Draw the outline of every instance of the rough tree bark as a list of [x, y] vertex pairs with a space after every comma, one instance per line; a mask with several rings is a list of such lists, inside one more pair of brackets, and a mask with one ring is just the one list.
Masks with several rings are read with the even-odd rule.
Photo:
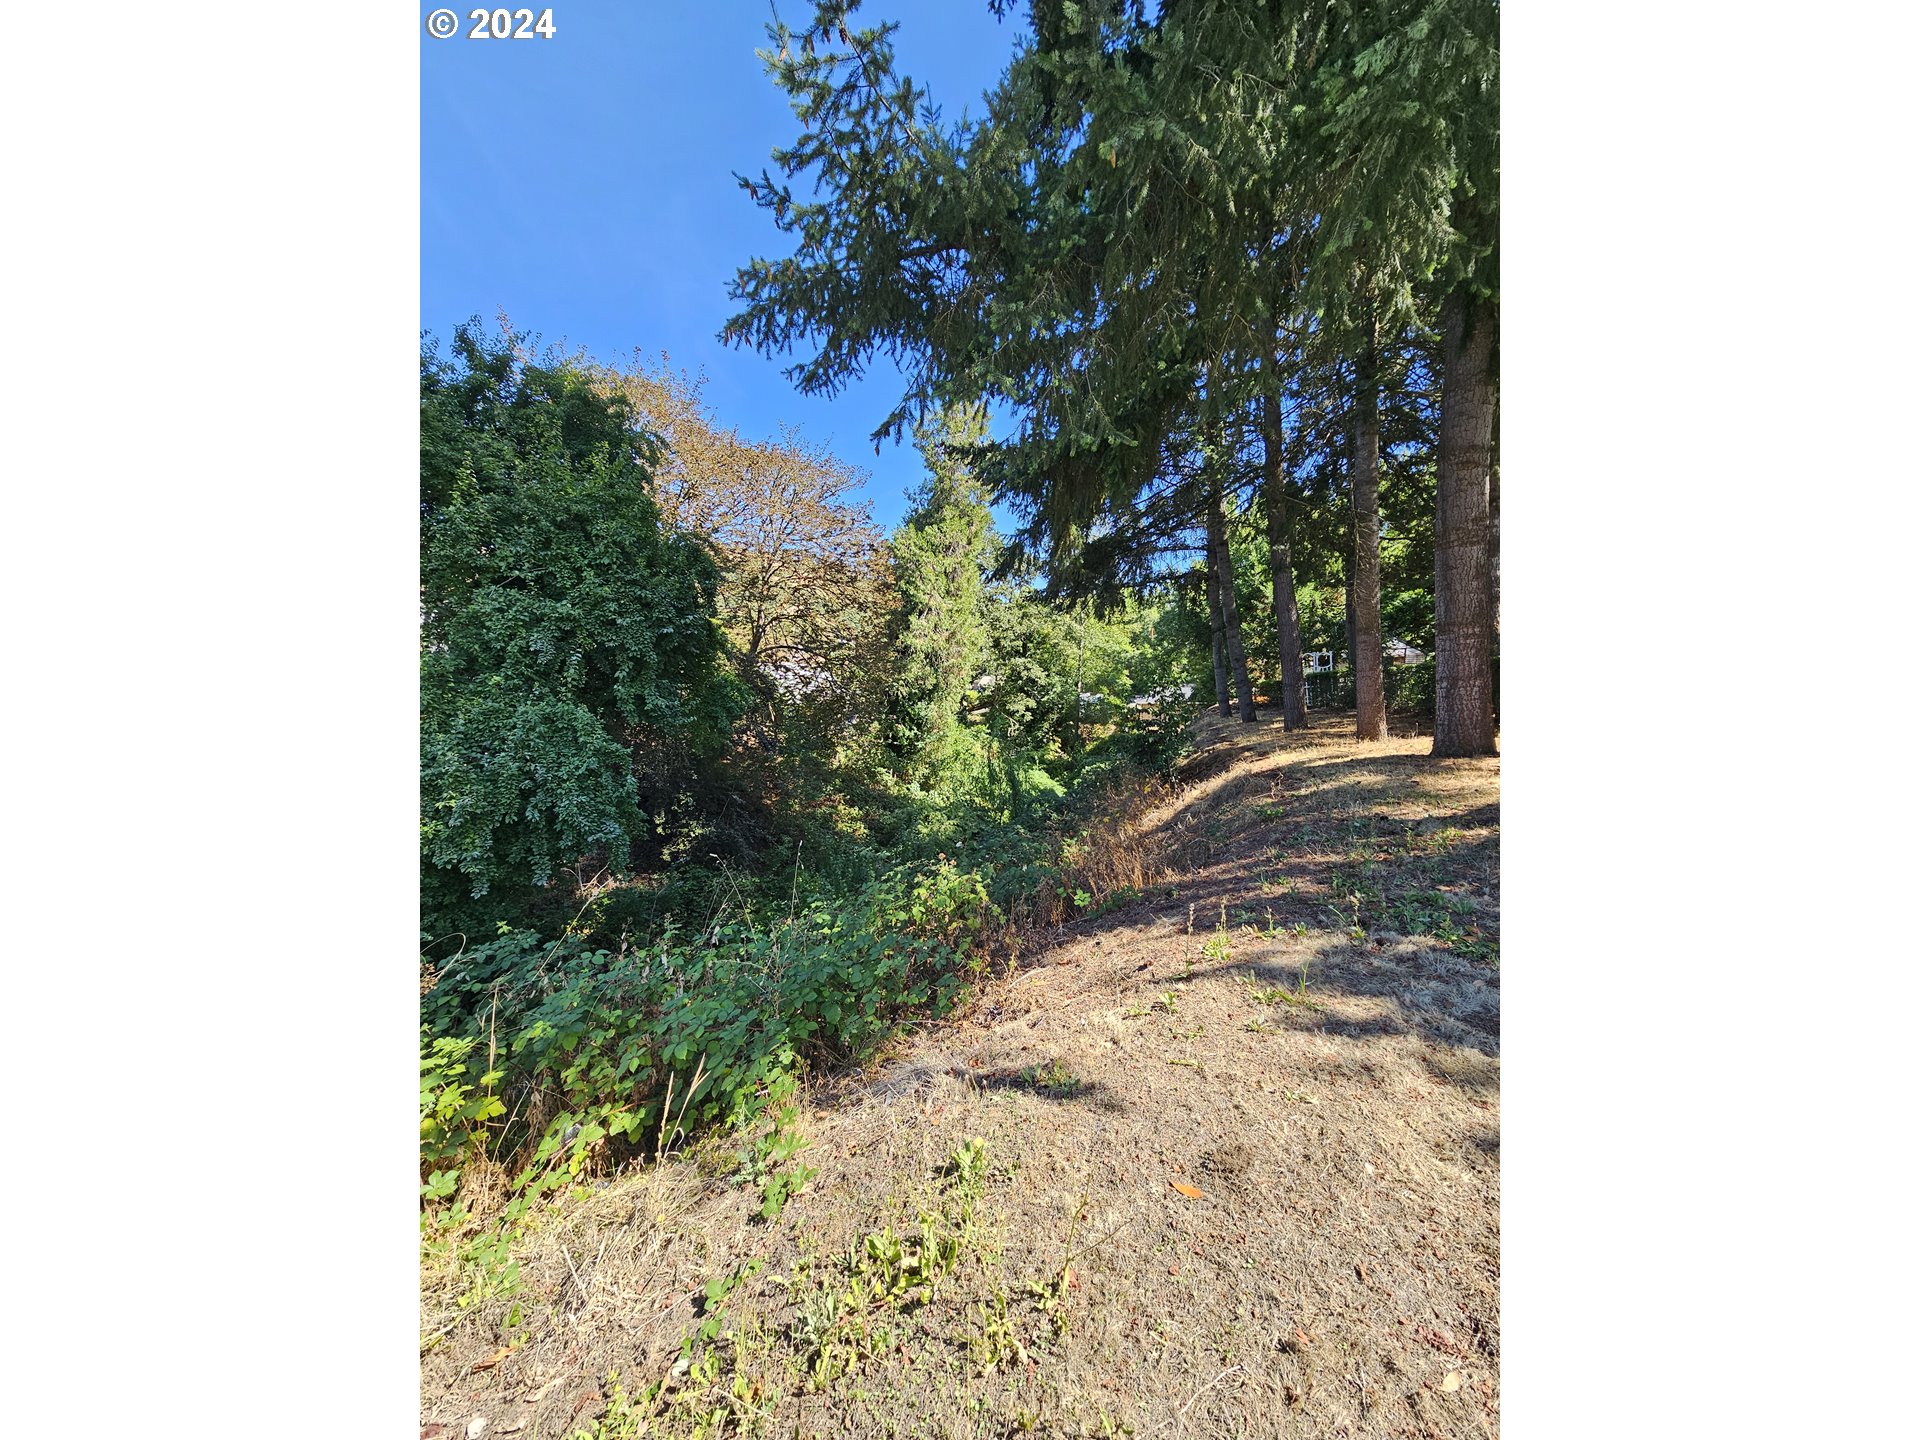
[[1380, 426], [1377, 347], [1372, 331], [1364, 339], [1357, 367], [1352, 485], [1354, 524], [1354, 561], [1352, 582], [1354, 665], [1356, 692], [1356, 736], [1363, 740], [1380, 740], [1386, 737], [1380, 605], [1380, 573], [1379, 468]]
[[1272, 602], [1280, 655], [1283, 729], [1293, 731], [1305, 725], [1304, 676], [1297, 604], [1291, 565], [1290, 524], [1286, 501], [1281, 402], [1277, 382], [1267, 390], [1263, 406], [1263, 469], [1272, 583]]
[[1349, 542], [1342, 560], [1345, 653], [1348, 670], [1352, 672], [1357, 652], [1355, 642], [1355, 622], [1353, 598], [1353, 575], [1354, 571], [1352, 538], [1350, 533]]
[[1209, 539], [1215, 560], [1227, 654], [1238, 702], [1239, 718], [1244, 723], [1252, 723], [1258, 719], [1247, 663], [1235, 590], [1231, 550], [1226, 536], [1222, 494], [1217, 484], [1212, 490], [1208, 518]]
[[1231, 715], [1232, 709], [1230, 698], [1219, 581], [1216, 558], [1212, 542], [1211, 526], [1209, 525], [1207, 549], [1207, 571], [1206, 578], [1211, 624], [1213, 662], [1216, 697], [1220, 715], [1226, 717]]
[[1433, 756], [1449, 757], [1495, 754], [1492, 660], [1493, 615], [1491, 458], [1494, 405], [1493, 351], [1498, 311], [1491, 299], [1471, 299], [1457, 290], [1443, 303], [1441, 320], [1443, 372], [1439, 437], [1435, 552], [1436, 706]]
[[1492, 686], [1495, 715], [1497, 727], [1499, 701], [1497, 669], [1500, 635], [1500, 603], [1501, 597], [1500, 574], [1500, 469], [1497, 458], [1499, 447], [1499, 402], [1496, 382], [1493, 404], [1494, 412], [1491, 444], [1490, 491], [1490, 606], [1489, 627], [1490, 663], [1495, 666]]

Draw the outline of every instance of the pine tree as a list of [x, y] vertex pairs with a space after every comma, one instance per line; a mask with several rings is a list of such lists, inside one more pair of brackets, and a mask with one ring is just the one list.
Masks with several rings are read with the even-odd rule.
[[1354, 384], [1352, 482], [1354, 554], [1351, 587], [1353, 624], [1352, 662], [1355, 684], [1356, 734], [1362, 740], [1378, 740], [1386, 738], [1382, 632], [1381, 628], [1379, 479], [1380, 433], [1378, 354], [1374, 335], [1370, 332], [1362, 342]]
[[1293, 569], [1292, 537], [1288, 508], [1282, 392], [1271, 357], [1267, 364], [1268, 389], [1262, 400], [1263, 488], [1271, 578], [1271, 595], [1279, 660], [1283, 726], [1288, 731], [1303, 728], [1306, 722], [1303, 661]]
[[901, 599], [894, 644], [898, 667], [891, 686], [894, 720], [888, 740], [904, 780], [945, 798], [961, 783], [973, 760], [963, 721], [968, 698], [981, 677], [988, 641], [983, 574], [993, 559], [991, 517], [980, 488], [962, 455], [985, 434], [985, 413], [976, 409], [952, 411], [921, 430], [918, 439], [929, 473], [891, 544], [895, 580]]
[[[1490, 627], [1481, 604], [1489, 539], [1482, 437], [1491, 435], [1493, 351], [1475, 340], [1497, 323], [1497, 4], [1489, 0], [1223, 0], [1146, 7], [1117, 0], [1034, 4], [1034, 40], [1014, 57], [980, 124], [942, 129], [923, 92], [893, 74], [889, 27], [854, 31], [849, 0], [826, 0], [803, 33], [776, 27], [770, 65], [805, 127], [797, 144], [775, 156], [787, 178], [742, 182], [798, 244], [790, 259], [754, 262], [739, 274], [728, 338], [769, 350], [818, 345], [789, 372], [804, 389], [832, 393], [881, 348], [904, 361], [909, 387], [879, 433], [898, 433], [914, 414], [955, 398], [1005, 400], [1020, 418], [1019, 433], [984, 459], [981, 472], [1023, 519], [1021, 542], [1061, 572], [1121, 564], [1135, 551], [1103, 541], [1167, 498], [1166, 439], [1193, 412], [1201, 375], [1246, 373], [1282, 341], [1281, 295], [1353, 364], [1368, 359], [1366, 336], [1455, 306], [1467, 319], [1445, 356], [1435, 589], [1448, 592], [1437, 663], [1447, 695], [1435, 734], [1438, 754], [1491, 747]], [[1357, 395], [1348, 430], [1369, 430], [1378, 393]], [[799, 204], [788, 182], [810, 172], [823, 198]], [[1376, 688], [1367, 681], [1362, 733], [1378, 733]]]

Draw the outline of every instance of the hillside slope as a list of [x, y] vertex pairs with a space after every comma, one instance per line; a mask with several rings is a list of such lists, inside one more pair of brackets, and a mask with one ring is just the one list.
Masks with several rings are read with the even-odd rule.
[[1207, 716], [1175, 798], [1150, 817], [1139, 843], [1180, 857], [1170, 881], [1121, 909], [1072, 923], [960, 1017], [901, 1040], [880, 1063], [811, 1096], [800, 1120], [818, 1174], [770, 1225], [757, 1220], [758, 1193], [723, 1183], [729, 1158], [700, 1152], [607, 1185], [526, 1239], [520, 1327], [504, 1331], [505, 1300], [429, 1312], [422, 1398], [424, 1434], [621, 1435], [1095, 1435], [1482, 1436], [1498, 1432], [1498, 760], [1432, 761], [1424, 736], [1361, 747], [1335, 715], [1294, 736]]

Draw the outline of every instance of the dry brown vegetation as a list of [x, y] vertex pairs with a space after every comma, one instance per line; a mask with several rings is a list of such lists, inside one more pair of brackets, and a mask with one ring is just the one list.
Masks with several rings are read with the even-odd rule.
[[887, 615], [896, 602], [886, 561], [886, 540], [859, 494], [868, 477], [788, 427], [775, 441], [749, 442], [717, 419], [704, 402], [701, 378], [673, 369], [665, 355], [652, 365], [636, 355], [626, 368], [601, 372], [602, 383], [629, 400], [640, 422], [671, 446], [654, 475], [654, 493], [668, 529], [702, 537], [715, 548], [725, 571], [720, 617], [744, 667], [777, 673], [790, 689], [855, 688], [863, 678], [886, 673], [886, 656], [875, 648], [885, 635]]
[[[423, 1319], [422, 1409], [426, 1433], [456, 1437], [484, 1417], [487, 1435], [1068, 1436], [1482, 1436], [1498, 1432], [1498, 760], [1433, 760], [1421, 735], [1361, 745], [1337, 716], [1296, 735], [1207, 717], [1177, 784], [1098, 833], [1082, 857], [1086, 882], [1141, 898], [1066, 926], [983, 992], [968, 1014], [902, 1038], [877, 1065], [814, 1087], [800, 1118], [820, 1173], [771, 1225], [756, 1220], [757, 1195], [725, 1183], [733, 1154], [715, 1142], [555, 1207], [521, 1244], [522, 1294], [458, 1304], [471, 1275], [429, 1277]], [[740, 1282], [709, 1308], [708, 1285]], [[658, 1406], [639, 1398], [664, 1379]]]

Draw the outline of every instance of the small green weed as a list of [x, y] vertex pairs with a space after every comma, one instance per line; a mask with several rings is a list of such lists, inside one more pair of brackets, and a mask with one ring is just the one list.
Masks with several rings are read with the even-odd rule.
[[1079, 1093], [1084, 1086], [1083, 1082], [1072, 1074], [1061, 1060], [1054, 1058], [1044, 1066], [1030, 1067], [1022, 1072], [1021, 1079], [1033, 1090], [1044, 1093], [1054, 1098], [1070, 1098]]
[[1497, 963], [1498, 943], [1485, 935], [1476, 922], [1477, 909], [1469, 897], [1431, 888], [1401, 898], [1388, 907], [1387, 915], [1394, 928], [1404, 935], [1429, 937], [1457, 953], [1472, 959]]
[[985, 1181], [987, 1145], [984, 1139], [972, 1136], [949, 1153], [947, 1169], [964, 1189], [977, 1193]]
[[641, 1410], [634, 1408], [621, 1383], [617, 1371], [607, 1375], [607, 1408], [591, 1427], [581, 1427], [571, 1433], [568, 1440], [632, 1440], [639, 1435], [644, 1416]]
[[1006, 1295], [996, 1283], [987, 1300], [973, 1306], [977, 1328], [969, 1331], [967, 1352], [978, 1374], [988, 1375], [1009, 1362], [1024, 1365], [1030, 1361], [1030, 1355], [1008, 1315]]
[[1202, 957], [1218, 965], [1225, 965], [1231, 961], [1231, 942], [1226, 928], [1223, 923], [1210, 938], [1202, 946]]
[[1282, 986], [1262, 986], [1255, 974], [1249, 973], [1247, 977], [1252, 999], [1261, 1004], [1269, 1006], [1282, 1003], [1292, 1006], [1316, 1009], [1323, 1009], [1319, 1002], [1309, 999], [1306, 993], [1309, 959], [1300, 964], [1295, 988], [1291, 992]]
[[1289, 936], [1297, 939], [1306, 937], [1309, 928], [1303, 923], [1297, 922], [1291, 925], [1283, 925], [1275, 920], [1270, 907], [1266, 911], [1267, 924], [1263, 934], [1269, 942], [1277, 943]]
[[1141, 898], [1143, 893], [1139, 888], [1132, 886], [1121, 886], [1108, 893], [1089, 913], [1096, 918], [1123, 907]]
[[691, 1359], [698, 1345], [709, 1345], [722, 1334], [721, 1308], [733, 1292], [763, 1268], [764, 1260], [755, 1257], [730, 1275], [715, 1277], [706, 1283], [703, 1296], [702, 1324], [694, 1333], [683, 1340], [682, 1356]]
[[973, 1137], [951, 1151], [943, 1171], [949, 1180], [936, 1207], [921, 1209], [917, 1227], [898, 1232], [891, 1224], [869, 1233], [845, 1255], [835, 1275], [818, 1282], [798, 1271], [788, 1285], [799, 1311], [793, 1333], [808, 1386], [817, 1391], [828, 1388], [898, 1342], [895, 1319], [907, 1306], [932, 1304], [942, 1283], [983, 1245], [973, 1217], [988, 1175], [986, 1142]]
[[771, 1085], [767, 1111], [771, 1118], [768, 1130], [757, 1138], [752, 1148], [740, 1154], [740, 1168], [734, 1176], [735, 1182], [757, 1184], [762, 1196], [761, 1218], [771, 1220], [778, 1216], [788, 1200], [818, 1174], [817, 1167], [789, 1163], [811, 1143], [794, 1128], [799, 1109], [792, 1101], [794, 1083], [791, 1076], [779, 1076]]
[[1352, 860], [1334, 869], [1329, 882], [1330, 891], [1336, 898], [1352, 902], [1377, 903], [1381, 897], [1381, 889], [1372, 864], [1359, 860]]

